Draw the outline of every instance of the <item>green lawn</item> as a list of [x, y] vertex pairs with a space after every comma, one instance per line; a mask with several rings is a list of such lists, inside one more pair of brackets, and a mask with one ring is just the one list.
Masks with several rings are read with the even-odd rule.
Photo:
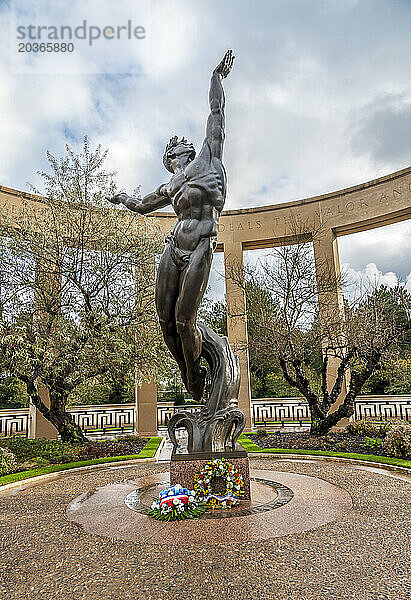
[[57, 465], [52, 465], [28, 471], [25, 471], [7, 475], [0, 477], [0, 486], [10, 483], [23, 480], [40, 475], [88, 466], [100, 464], [139, 459], [153, 458], [162, 440], [162, 437], [151, 437], [145, 446], [138, 454], [134, 455], [117, 456], [100, 458], [84, 461], [73, 462]]
[[380, 463], [408, 468], [411, 468], [411, 460], [401, 459], [372, 455], [358, 454], [354, 453], [313, 450], [284, 449], [272, 448], [262, 448], [249, 439], [245, 434], [242, 434], [238, 441], [243, 448], [249, 453], [270, 453], [281, 454], [304, 455], [324, 456], [345, 458], [355, 460], [360, 460]]

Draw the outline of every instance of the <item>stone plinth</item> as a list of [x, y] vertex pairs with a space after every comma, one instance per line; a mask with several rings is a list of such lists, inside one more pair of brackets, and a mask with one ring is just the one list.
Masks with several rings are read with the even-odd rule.
[[250, 485], [249, 462], [247, 452], [242, 450], [238, 450], [230, 452], [197, 453], [185, 454], [176, 454], [172, 455], [170, 463], [170, 485], [180, 484], [189, 489], [194, 489], [194, 477], [208, 461], [215, 459], [224, 459], [232, 464], [235, 469], [242, 475], [244, 482], [244, 495], [242, 499], [247, 500], [251, 500]]

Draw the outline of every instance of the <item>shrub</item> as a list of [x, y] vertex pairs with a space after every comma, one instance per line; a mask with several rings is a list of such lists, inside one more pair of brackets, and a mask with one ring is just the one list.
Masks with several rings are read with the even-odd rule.
[[50, 461], [45, 458], [38, 456], [40, 457], [35, 457], [27, 460], [19, 464], [18, 472], [19, 471], [31, 470], [50, 465]]
[[0, 440], [0, 449], [12, 452], [20, 469], [36, 468], [50, 464], [61, 464], [81, 460], [87, 460], [113, 456], [138, 454], [145, 445], [147, 440], [138, 436], [130, 435], [114, 440], [92, 441], [82, 444], [74, 444], [57, 440], [33, 439], [33, 440], [21, 437], [11, 437]]
[[17, 467], [17, 461], [15, 455], [11, 451], [6, 448], [0, 448], [0, 476], [7, 475], [16, 471]]
[[144, 438], [140, 436], [132, 434], [128, 434], [126, 435], [122, 435], [120, 438], [120, 436], [115, 440], [118, 442], [132, 443], [143, 444], [145, 445], [147, 443], [147, 439]]
[[398, 458], [411, 458], [411, 424], [405, 421], [390, 422], [383, 444], [384, 447], [390, 455]]
[[390, 419], [392, 420], [388, 420], [383, 423], [381, 423], [379, 427], [380, 431], [380, 437], [385, 438], [387, 434], [389, 429], [397, 424], [403, 422], [399, 419]]
[[354, 435], [367, 436], [379, 436], [382, 434], [381, 429], [381, 425], [369, 420], [361, 419], [348, 424], [346, 428], [347, 432]]
[[0, 446], [9, 450], [15, 454], [16, 458], [19, 463], [24, 463], [33, 459], [37, 459], [41, 458], [52, 464], [57, 464], [71, 461], [75, 455], [75, 451], [76, 447], [69, 443], [57, 440], [35, 439], [31, 440], [23, 437], [13, 437], [0, 440]]
[[366, 437], [365, 440], [365, 447], [372, 449], [380, 449], [381, 447], [383, 442], [381, 438], [377, 437], [377, 438]]
[[90, 442], [77, 447], [75, 454], [75, 460], [88, 460], [106, 457], [137, 454], [144, 446], [147, 441], [136, 436], [127, 436], [129, 439], [120, 438], [119, 440], [106, 440], [95, 442]]
[[258, 435], [260, 437], [264, 437], [268, 436], [268, 432], [264, 429], [259, 429], [256, 431], [256, 435]]

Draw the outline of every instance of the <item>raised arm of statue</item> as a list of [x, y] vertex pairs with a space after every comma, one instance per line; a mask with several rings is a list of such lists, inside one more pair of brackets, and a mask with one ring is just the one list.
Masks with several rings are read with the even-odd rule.
[[153, 192], [142, 198], [136, 198], [129, 196], [125, 193], [120, 193], [112, 198], [107, 198], [112, 204], [122, 204], [131, 211], [141, 214], [146, 214], [169, 205], [171, 201], [166, 192], [166, 184], [162, 184]]
[[207, 121], [206, 134], [206, 140], [211, 150], [212, 155], [222, 159], [223, 144], [224, 142], [225, 117], [224, 113], [225, 103], [225, 97], [222, 84], [222, 80], [228, 76], [232, 68], [234, 60], [234, 56], [232, 50], [228, 50], [222, 60], [213, 72], [210, 83], [209, 99], [210, 109], [210, 113]]

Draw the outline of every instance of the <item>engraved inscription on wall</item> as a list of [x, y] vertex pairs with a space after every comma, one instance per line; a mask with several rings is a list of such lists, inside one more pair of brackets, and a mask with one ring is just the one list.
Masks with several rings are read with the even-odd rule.
[[[369, 188], [370, 194], [361, 198], [353, 198], [351, 201], [342, 199], [327, 206], [327, 200], [319, 203], [321, 212], [322, 221], [326, 221], [327, 218], [344, 217], [356, 215], [361, 218], [365, 213], [369, 217], [373, 216], [373, 209], [376, 209], [376, 214], [380, 214], [381, 207], [392, 209], [396, 203], [402, 202], [405, 196], [411, 193], [411, 181], [403, 181], [402, 183], [385, 190], [379, 191], [376, 189]], [[225, 233], [237, 231], [258, 231], [263, 227], [268, 228], [272, 231], [285, 226], [286, 227], [294, 223], [298, 225], [303, 223], [304, 216], [301, 212], [297, 212], [297, 208], [301, 211], [301, 205], [292, 209], [288, 209], [289, 215], [275, 216], [274, 211], [268, 211], [254, 219], [251, 214], [246, 221], [243, 215], [233, 219], [223, 216], [220, 222], [219, 229], [220, 233]], [[316, 211], [312, 211], [310, 217], [319, 216]]]

